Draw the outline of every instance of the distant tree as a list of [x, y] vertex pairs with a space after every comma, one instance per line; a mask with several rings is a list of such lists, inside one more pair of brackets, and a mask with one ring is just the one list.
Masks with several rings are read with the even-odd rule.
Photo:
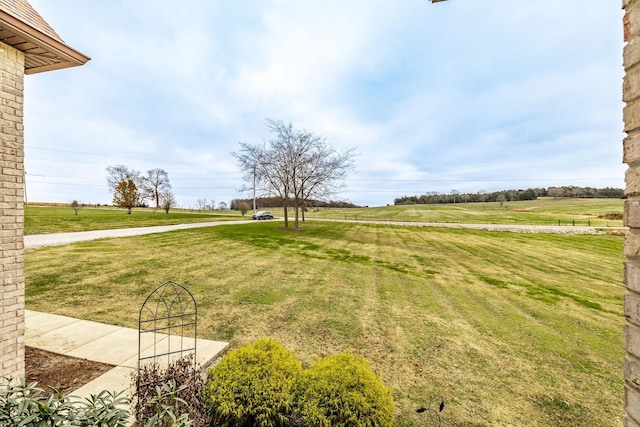
[[220, 203], [219, 201], [218, 208], [220, 210], [226, 210], [228, 206], [228, 205], [225, 201], [221, 201]]
[[549, 187], [547, 191], [547, 195], [550, 197], [558, 198], [559, 197], [563, 197], [565, 196], [563, 187]]
[[537, 198], [536, 192], [532, 189], [528, 189], [521, 192], [519, 198], [521, 200], [536, 200]]
[[175, 198], [173, 194], [170, 190], [165, 190], [164, 192], [160, 193], [160, 205], [167, 215], [168, 213], [171, 208], [176, 206], [176, 202]]
[[124, 207], [128, 208], [128, 213], [130, 214], [131, 209], [142, 202], [141, 194], [138, 192], [141, 185], [141, 181], [140, 172], [129, 168], [123, 165], [117, 165], [115, 166], [110, 166], [106, 168], [108, 186], [113, 195], [114, 204], [119, 207]]
[[75, 215], [78, 215], [78, 211], [80, 210], [80, 205], [77, 200], [73, 200], [71, 204], [71, 206], [74, 211]]
[[235, 208], [240, 211], [242, 216], [243, 216], [251, 209], [250, 204], [244, 201], [240, 201], [235, 203]]
[[110, 166], [106, 168], [107, 174], [107, 180], [110, 191], [113, 191], [122, 181], [132, 180], [136, 186], [139, 186], [141, 181], [140, 172], [132, 169], [130, 169], [123, 165], [118, 165], [114, 166]]
[[455, 205], [456, 201], [456, 196], [460, 194], [458, 190], [453, 189], [452, 191], [451, 189], [451, 194], [453, 197], [453, 202]]
[[171, 185], [169, 181], [168, 174], [165, 170], [158, 168], [147, 171], [146, 175], [142, 176], [140, 180], [141, 184], [141, 198], [152, 200], [155, 204], [156, 209], [161, 207], [161, 199], [163, 194], [171, 189]]
[[197, 199], [197, 207], [199, 211], [204, 210], [206, 209], [207, 205], [207, 199], [205, 198], [200, 198], [202, 199]]
[[503, 203], [505, 202], [507, 198], [504, 192], [499, 194], [498, 195], [496, 199], [500, 204], [500, 207], [503, 207]]
[[582, 195], [584, 191], [582, 188], [578, 187], [570, 187], [570, 193], [572, 197], [578, 198]]
[[136, 185], [132, 179], [127, 179], [126, 181], [122, 181], [115, 187], [113, 201], [114, 205], [123, 208], [127, 208], [127, 214], [131, 214], [132, 208], [138, 205], [140, 201]]

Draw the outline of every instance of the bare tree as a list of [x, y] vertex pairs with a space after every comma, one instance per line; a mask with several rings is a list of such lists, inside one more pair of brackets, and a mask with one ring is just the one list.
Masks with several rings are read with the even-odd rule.
[[170, 190], [165, 190], [164, 192], [160, 193], [160, 202], [162, 209], [166, 212], [164, 213], [168, 214], [171, 208], [176, 206], [176, 202], [175, 198], [173, 194]]
[[278, 198], [282, 201], [284, 210], [284, 220], [285, 228], [288, 228], [289, 181], [288, 176], [281, 166], [284, 160], [274, 150], [268, 149], [262, 145], [253, 145], [245, 143], [240, 143], [240, 151], [232, 153], [244, 175], [245, 180], [254, 184], [257, 191], [263, 195], [273, 196]]
[[496, 199], [500, 204], [500, 207], [503, 207], [503, 205], [507, 198], [504, 192], [503, 192], [499, 194]]
[[206, 209], [207, 205], [207, 199], [205, 198], [200, 198], [202, 199], [197, 199], [197, 206], [199, 211], [204, 210]]
[[220, 203], [219, 201], [218, 208], [220, 210], [227, 210], [228, 205], [225, 201], [221, 201]]
[[130, 169], [123, 165], [118, 165], [114, 166], [110, 166], [106, 168], [107, 174], [107, 180], [110, 191], [113, 191], [120, 183], [124, 181], [132, 180], [136, 186], [139, 186], [141, 180], [140, 176], [140, 172], [132, 169]]
[[163, 194], [171, 189], [171, 185], [169, 181], [168, 174], [165, 170], [158, 168], [147, 171], [146, 175], [141, 177], [141, 194], [142, 198], [155, 201], [156, 208], [160, 208], [161, 202], [161, 197]]
[[248, 202], [243, 201], [236, 204], [236, 209], [240, 211], [242, 216], [246, 216], [245, 215], [249, 210], [251, 208]]
[[78, 215], [78, 211], [79, 211], [81, 207], [77, 200], [73, 200], [71, 204], [71, 206], [74, 211], [75, 215]]
[[297, 130], [290, 124], [268, 119], [267, 126], [273, 136], [269, 141], [269, 147], [240, 143], [241, 151], [233, 154], [244, 174], [244, 180], [253, 183], [252, 189], [259, 185], [262, 193], [277, 197], [283, 202], [285, 228], [289, 228], [289, 217], [288, 210], [292, 202], [295, 209], [295, 229], [299, 229], [299, 211], [304, 209], [305, 201], [312, 197], [325, 198], [337, 191], [353, 164], [353, 149], [340, 154], [328, 145], [323, 137], [303, 129]]
[[454, 189], [450, 191], [452, 192], [451, 193], [453, 197], [453, 202], [455, 205], [456, 201], [456, 196], [460, 194], [458, 190]]
[[301, 208], [303, 221], [308, 199], [328, 199], [343, 187], [345, 178], [353, 166], [353, 157], [354, 149], [339, 153], [332, 147], [326, 144], [324, 138], [308, 135], [313, 147], [307, 152], [293, 187], [300, 190], [295, 200], [296, 208], [296, 222], [299, 206]]

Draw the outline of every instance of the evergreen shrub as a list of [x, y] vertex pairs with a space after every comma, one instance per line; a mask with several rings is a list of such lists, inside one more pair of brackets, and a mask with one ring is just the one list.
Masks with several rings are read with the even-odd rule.
[[302, 371], [302, 366], [293, 353], [278, 342], [268, 338], [263, 338], [252, 343], [231, 351], [208, 371], [208, 381], [205, 391], [205, 403], [213, 413], [213, 425], [244, 426], [286, 426], [290, 424], [289, 418], [293, 408], [293, 388]]
[[391, 392], [373, 372], [365, 359], [348, 351], [317, 360], [302, 373], [296, 385], [295, 400], [295, 414], [302, 419], [305, 426], [374, 426], [379, 427], [392, 426], [394, 421], [394, 404]]

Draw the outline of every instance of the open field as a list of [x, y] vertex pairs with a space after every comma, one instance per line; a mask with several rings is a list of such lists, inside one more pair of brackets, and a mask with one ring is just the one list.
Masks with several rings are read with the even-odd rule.
[[[312, 209], [305, 214], [309, 218], [408, 221], [452, 223], [479, 223], [533, 225], [588, 225], [602, 227], [617, 227], [622, 225], [623, 200], [617, 199], [539, 199], [534, 201], [505, 202], [502, 208], [498, 203], [463, 203], [443, 205], [409, 205], [346, 209], [330, 209], [324, 208]], [[39, 206], [27, 205], [25, 211], [25, 235], [37, 234], [162, 225], [227, 220], [250, 219], [252, 210], [243, 217], [238, 211], [194, 211], [175, 209], [166, 214], [160, 210], [138, 208], [133, 210], [131, 215], [127, 215], [125, 209], [109, 208], [82, 208], [76, 216], [72, 208], [59, 206]], [[268, 208], [277, 216], [283, 216], [283, 210]], [[295, 215], [290, 211], [291, 218]]]
[[395, 393], [399, 426], [421, 425], [422, 417], [414, 411], [437, 392], [447, 400], [443, 425], [462, 426], [621, 426], [623, 413], [623, 263], [623, 237], [607, 235], [568, 235], [524, 234], [366, 224], [310, 222], [298, 233], [280, 230], [280, 221], [178, 231], [132, 238], [111, 239], [29, 251], [25, 258], [27, 308], [137, 328], [139, 306], [154, 288], [170, 278], [189, 287], [198, 303], [200, 337], [229, 341], [236, 346], [262, 336], [274, 337], [296, 352], [305, 363], [348, 347], [366, 357]]
[[134, 209], [129, 216], [124, 209], [110, 208], [83, 208], [75, 215], [73, 209], [69, 207], [51, 206], [36, 206], [28, 205], [25, 209], [25, 234], [29, 235], [36, 234], [44, 234], [58, 232], [70, 232], [103, 229], [109, 229], [152, 226], [227, 220], [250, 219], [250, 214], [243, 218], [238, 211], [204, 211], [200, 214], [196, 211], [172, 210], [167, 215], [163, 210], [146, 209], [142, 208]]
[[475, 203], [463, 203], [436, 205], [406, 205], [348, 209], [329, 209], [325, 208], [313, 209], [306, 213], [307, 217], [342, 219], [414, 221], [429, 222], [484, 223], [506, 224], [561, 225], [621, 226], [624, 200], [620, 199], [601, 199], [541, 198], [533, 201], [523, 201], [505, 202], [502, 207], [497, 202]]

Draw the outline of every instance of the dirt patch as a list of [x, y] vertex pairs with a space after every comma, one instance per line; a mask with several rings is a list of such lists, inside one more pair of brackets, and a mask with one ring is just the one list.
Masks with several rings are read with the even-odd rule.
[[607, 213], [609, 214], [599, 215], [598, 218], [612, 220], [622, 220], [623, 218], [623, 214], [621, 213]]
[[115, 366], [106, 364], [68, 356], [62, 355], [31, 347], [25, 347], [25, 376], [27, 383], [34, 382], [38, 382], [38, 387], [47, 390], [47, 387], [65, 390], [67, 394], [83, 386], [113, 368]]

